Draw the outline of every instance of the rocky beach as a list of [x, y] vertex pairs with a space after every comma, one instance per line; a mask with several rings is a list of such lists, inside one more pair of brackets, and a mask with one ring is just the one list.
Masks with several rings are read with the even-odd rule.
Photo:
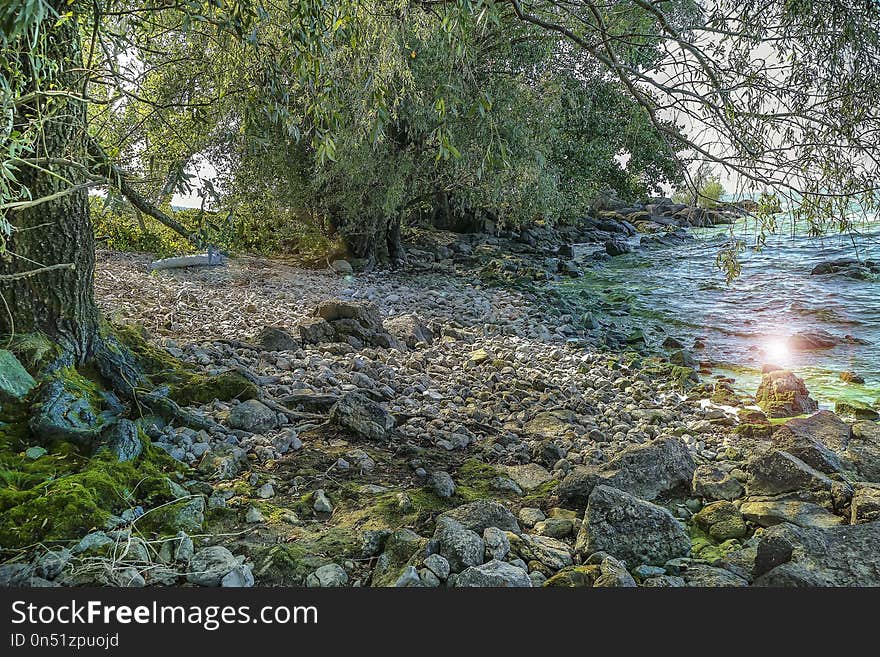
[[[321, 271], [254, 257], [233, 257], [223, 266], [151, 271], [149, 256], [101, 251], [95, 281], [99, 303], [120, 339], [153, 366], [154, 395], [168, 398], [168, 413], [114, 414], [112, 398], [95, 402], [104, 420], [97, 457], [106, 460], [107, 487], [80, 509], [82, 493], [65, 487], [58, 453], [73, 457], [84, 418], [44, 390], [32, 390], [18, 360], [7, 351], [3, 394], [11, 409], [37, 403], [36, 421], [53, 444], [36, 444], [21, 431], [21, 418], [10, 412], [0, 434], [11, 455], [2, 464], [13, 489], [2, 500], [2, 584], [40, 586], [418, 586], [422, 587], [847, 586], [880, 586], [880, 428], [875, 407], [860, 402], [822, 411], [799, 375], [766, 362], [757, 389], [746, 395], [733, 380], [708, 368], [695, 346], [671, 329], [665, 335], [584, 288], [570, 287], [593, 265], [640, 250], [679, 248], [693, 240], [692, 229], [731, 224], [738, 215], [652, 201], [638, 206], [613, 208], [570, 228], [531, 228], [518, 233], [414, 231], [406, 238], [407, 264], [396, 270], [360, 271], [359, 262], [337, 261]], [[47, 515], [45, 497], [28, 493], [37, 471], [79, 521], [63, 527]], [[121, 463], [152, 463], [140, 481], [130, 481]]]

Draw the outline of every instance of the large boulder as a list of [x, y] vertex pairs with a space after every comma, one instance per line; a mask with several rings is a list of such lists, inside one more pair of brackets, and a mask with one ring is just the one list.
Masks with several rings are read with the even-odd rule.
[[448, 517], [441, 516], [438, 520], [433, 538], [437, 546], [438, 553], [446, 559], [453, 572], [459, 572], [469, 567], [482, 564], [484, 560], [485, 548], [485, 543], [482, 537], [474, 531], [466, 528], [460, 523]]
[[300, 323], [298, 327], [300, 338], [304, 345], [319, 344], [331, 342], [335, 340], [336, 334], [332, 326], [325, 319], [318, 317], [304, 318]]
[[852, 439], [848, 444], [843, 456], [847, 468], [856, 472], [864, 480], [874, 482], [880, 482], [880, 424], [868, 421], [861, 421], [852, 424]]
[[493, 559], [487, 563], [467, 568], [455, 578], [455, 587], [532, 587], [532, 582], [525, 570], [509, 563]]
[[770, 496], [801, 491], [831, 491], [835, 483], [824, 474], [813, 468], [800, 459], [787, 452], [780, 450], [773, 450], [751, 460], [747, 466], [749, 477], [747, 484], [747, 492], [749, 496]]
[[283, 328], [279, 327], [268, 326], [263, 328], [256, 338], [256, 344], [261, 348], [267, 351], [292, 351], [297, 349], [301, 346], [295, 336]]
[[319, 304], [314, 311], [314, 315], [332, 323], [338, 320], [355, 320], [365, 329], [378, 332], [383, 330], [381, 315], [375, 305], [369, 302], [346, 301], [340, 300], [327, 300]]
[[592, 491], [577, 540], [576, 550], [583, 555], [590, 555], [596, 552], [605, 552], [624, 561], [630, 566], [641, 564], [661, 565], [674, 558], [685, 557], [690, 553], [691, 541], [686, 529], [667, 509], [637, 498], [623, 491], [604, 485], [598, 485]]
[[818, 410], [818, 403], [810, 397], [804, 381], [792, 372], [785, 370], [774, 370], [764, 374], [756, 395], [757, 404], [770, 418], [781, 418], [802, 415]]
[[394, 417], [377, 403], [359, 393], [349, 392], [342, 396], [330, 410], [330, 419], [338, 425], [348, 429], [358, 435], [373, 441], [385, 441], [390, 437], [395, 424]]
[[667, 436], [639, 445], [627, 448], [605, 465], [598, 467], [581, 466], [576, 468], [563, 479], [557, 491], [562, 502], [582, 506], [586, 504], [594, 487], [599, 484], [613, 487], [646, 500], [652, 500], [661, 495], [683, 487], [690, 488], [695, 466], [691, 453], [681, 439]]
[[817, 470], [827, 473], [839, 471], [841, 466], [838, 454], [846, 449], [852, 437], [852, 428], [830, 411], [823, 410], [805, 418], [796, 418], [789, 421], [775, 432], [772, 437], [773, 445], [795, 456]]
[[605, 242], [605, 250], [608, 255], [613, 256], [617, 256], [629, 253], [633, 250], [632, 245], [625, 239], [614, 238]]
[[758, 500], [743, 502], [740, 508], [743, 518], [763, 527], [767, 527], [787, 522], [803, 527], [828, 528], [844, 524], [843, 518], [833, 514], [821, 506], [813, 503], [796, 500]]
[[880, 586], [880, 522], [870, 522], [864, 524], [835, 527], [828, 529], [804, 528], [787, 523], [768, 528], [762, 535], [758, 545], [755, 566], [755, 585], [770, 586], [856, 586], [875, 587]]
[[713, 464], [702, 464], [693, 471], [692, 488], [694, 495], [711, 501], [724, 500], [731, 501], [737, 499], [743, 495], [744, 491], [742, 484], [728, 473]]

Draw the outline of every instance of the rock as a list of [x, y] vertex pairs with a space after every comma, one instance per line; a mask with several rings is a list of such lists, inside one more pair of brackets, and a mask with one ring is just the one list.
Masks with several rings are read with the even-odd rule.
[[194, 554], [194, 545], [192, 539], [183, 531], [179, 531], [176, 536], [176, 539], [172, 557], [176, 561], [182, 563], [188, 563]]
[[237, 558], [225, 547], [215, 545], [200, 549], [194, 554], [188, 565], [186, 578], [188, 582], [199, 586], [214, 587], [219, 585], [223, 577], [239, 565]]
[[374, 441], [385, 441], [390, 437], [395, 424], [394, 418], [377, 403], [358, 393], [350, 392], [341, 397], [330, 410], [330, 419], [338, 425], [348, 429], [358, 435]]
[[866, 421], [859, 421], [852, 424], [852, 439], [847, 445], [846, 451], [842, 455], [849, 467], [857, 472], [863, 480], [875, 482], [880, 482], [880, 423]]
[[690, 488], [695, 466], [690, 451], [681, 439], [673, 437], [663, 437], [647, 443], [626, 448], [608, 463], [598, 468], [586, 466], [577, 467], [562, 480], [557, 492], [562, 501], [584, 506], [595, 486], [601, 484], [621, 490], [649, 501], [684, 486]]
[[73, 555], [86, 554], [96, 554], [100, 553], [115, 543], [115, 541], [103, 531], [96, 531], [86, 535], [73, 547], [71, 551]]
[[553, 475], [538, 463], [531, 462], [527, 464], [521, 465], [507, 466], [504, 468], [509, 477], [523, 490], [529, 491], [553, 479]]
[[424, 565], [429, 569], [441, 580], [445, 580], [450, 575], [451, 571], [449, 562], [442, 556], [438, 554], [432, 554], [424, 559]]
[[880, 585], [880, 523], [875, 522], [835, 527], [829, 529], [803, 528], [787, 523], [781, 524], [765, 530], [759, 542], [755, 566], [755, 586], [853, 586], [876, 587]]
[[725, 569], [704, 564], [698, 563], [690, 563], [684, 571], [683, 578], [687, 587], [745, 587], [750, 584], [747, 580]]
[[321, 566], [307, 577], [306, 582], [306, 586], [313, 588], [330, 588], [343, 587], [348, 584], [349, 578], [345, 570], [338, 564], [332, 563]]
[[267, 351], [294, 351], [300, 348], [300, 341], [292, 334], [282, 327], [264, 327], [255, 339], [257, 346]]
[[695, 469], [692, 480], [692, 489], [695, 496], [714, 501], [721, 500], [731, 501], [737, 499], [743, 495], [744, 489], [739, 481], [713, 464], [702, 464]]
[[535, 524], [532, 533], [553, 538], [564, 538], [573, 535], [575, 531], [575, 527], [578, 523], [575, 520], [567, 518], [549, 518]]
[[424, 322], [416, 314], [407, 314], [384, 320], [384, 330], [411, 349], [416, 348], [421, 345], [427, 346], [432, 344], [434, 340], [433, 334]]
[[0, 403], [12, 401], [21, 401], [36, 386], [36, 382], [33, 378], [10, 351], [0, 348]]
[[439, 471], [431, 474], [427, 481], [428, 487], [439, 497], [445, 499], [452, 497], [455, 493], [456, 487], [452, 478], [446, 471]]
[[747, 534], [747, 529], [741, 513], [733, 503], [728, 501], [718, 501], [708, 505], [695, 515], [694, 519], [698, 526], [708, 532], [711, 537], [718, 541], [742, 538]]
[[789, 453], [779, 450], [774, 450], [766, 454], [752, 459], [747, 466], [749, 477], [747, 484], [747, 492], [749, 496], [771, 496], [803, 490], [821, 490], [830, 491], [833, 485], [831, 480], [825, 475]]
[[880, 263], [869, 260], [860, 261], [855, 258], [842, 258], [817, 264], [811, 271], [811, 275], [816, 275], [837, 274], [843, 276], [860, 280], [866, 280], [870, 278], [872, 274], [876, 274], [880, 273]]
[[394, 587], [401, 588], [416, 587], [420, 587], [424, 585], [418, 572], [415, 567], [410, 565], [405, 567], [401, 575], [394, 583]]
[[260, 523], [265, 521], [265, 518], [261, 511], [257, 508], [252, 506], [248, 510], [245, 516], [245, 522], [252, 524]]
[[[403, 527], [392, 533], [386, 540], [384, 550], [377, 560], [372, 577], [371, 586], [394, 586], [402, 574], [406, 566], [413, 566], [409, 562], [416, 559], [420, 561], [428, 540]], [[418, 574], [413, 567], [412, 571], [418, 581]]]
[[866, 420], [871, 421], [880, 419], [880, 413], [870, 405], [856, 400], [850, 400], [846, 401], [840, 400], [835, 403], [835, 413], [858, 420]]
[[333, 342], [336, 338], [336, 333], [330, 323], [323, 319], [318, 317], [312, 318], [304, 318], [299, 324], [298, 329], [301, 342], [305, 345], [319, 344]]
[[333, 506], [323, 489], [318, 489], [314, 492], [312, 508], [315, 512], [321, 514], [329, 514], [333, 512]]
[[31, 586], [34, 575], [34, 569], [32, 565], [24, 563], [8, 563], [4, 564], [0, 564], [0, 588], [10, 588], [27, 587]]
[[597, 588], [629, 588], [638, 586], [635, 581], [622, 562], [610, 556], [606, 555], [599, 564], [600, 573], [593, 586]]
[[228, 419], [228, 425], [232, 428], [258, 434], [263, 434], [277, 427], [278, 423], [277, 414], [259, 401], [251, 399], [240, 403], [231, 409]]
[[496, 560], [492, 560], [484, 564], [467, 568], [458, 575], [455, 580], [455, 587], [532, 587], [532, 582], [527, 573], [523, 570], [506, 562]]
[[344, 275], [353, 273], [353, 267], [347, 260], [338, 259], [333, 261], [330, 265], [331, 268], [335, 273]]
[[678, 350], [669, 355], [669, 359], [670, 363], [680, 366], [695, 369], [699, 367], [699, 361], [691, 354], [685, 350]]
[[483, 540], [485, 545], [486, 559], [488, 560], [495, 559], [501, 561], [505, 560], [510, 551], [510, 542], [505, 532], [495, 527], [489, 527], [484, 530], [483, 535]]
[[577, 415], [571, 411], [563, 409], [540, 412], [532, 419], [525, 423], [523, 428], [526, 433], [541, 435], [548, 438], [552, 438], [564, 432], [572, 426], [577, 424]]
[[852, 428], [833, 413], [823, 410], [806, 418], [796, 418], [789, 421], [775, 432], [772, 437], [773, 445], [798, 458], [812, 467], [822, 472], [829, 473], [839, 471], [841, 466], [838, 454], [847, 448], [852, 437]]
[[596, 581], [601, 576], [601, 570], [599, 565], [592, 564], [588, 565], [573, 566], [565, 568], [546, 580], [543, 586], [548, 587], [563, 587], [568, 588], [589, 587], [593, 587]]
[[247, 565], [239, 565], [234, 568], [221, 579], [219, 586], [229, 588], [246, 588], [253, 587], [255, 582], [251, 568]]
[[679, 576], [667, 575], [661, 575], [659, 576], [654, 576], [646, 579], [640, 584], [644, 587], [660, 587], [664, 588], [671, 587], [685, 587], [686, 585], [685, 579]]
[[687, 556], [690, 552], [691, 542], [687, 531], [666, 509], [635, 497], [623, 491], [603, 485], [598, 485], [592, 491], [581, 528], [577, 538], [576, 550], [583, 555], [605, 552], [634, 566], [641, 563], [659, 565], [677, 557]]
[[864, 384], [865, 382], [864, 378], [854, 372], [850, 371], [842, 371], [839, 376], [840, 381], [847, 383]]
[[863, 485], [857, 486], [851, 502], [851, 524], [861, 524], [880, 520], [880, 486]]
[[573, 555], [570, 547], [562, 541], [549, 537], [537, 535], [524, 535], [511, 543], [511, 548], [523, 558], [531, 562], [537, 561], [550, 570], [556, 571], [573, 564]]
[[539, 508], [523, 507], [519, 513], [519, 520], [523, 526], [532, 527], [539, 522], [543, 521], [546, 516]]
[[769, 417], [774, 418], [792, 417], [818, 411], [818, 403], [810, 397], [804, 381], [792, 372], [785, 370], [775, 370], [764, 374], [756, 395], [757, 404]]
[[838, 344], [840, 340], [826, 331], [819, 329], [810, 329], [812, 330], [801, 331], [791, 336], [788, 340], [788, 344], [792, 349], [801, 350], [819, 350], [832, 348]]
[[314, 310], [314, 315], [332, 323], [341, 320], [354, 320], [367, 330], [377, 332], [381, 332], [383, 328], [381, 316], [376, 306], [370, 302], [345, 301], [336, 299], [322, 302]]
[[782, 523], [787, 522], [803, 527], [827, 528], [843, 524], [844, 520], [828, 511], [820, 505], [796, 500], [770, 500], [766, 501], [744, 501], [739, 510], [745, 519], [763, 527], [767, 527]]
[[466, 528], [456, 521], [442, 516], [438, 519], [435, 532], [433, 537], [438, 546], [438, 553], [447, 560], [453, 572], [459, 572], [467, 567], [482, 564], [484, 559], [485, 549], [485, 544], [482, 538], [476, 532]]
[[75, 383], [65, 379], [55, 378], [43, 381], [33, 393], [34, 403], [31, 408], [31, 417], [29, 423], [31, 433], [47, 443], [57, 440], [71, 442], [88, 449], [93, 448], [95, 439], [102, 429], [103, 421], [98, 412], [93, 406], [91, 400], [77, 389]]
[[616, 238], [606, 241], [604, 245], [606, 253], [611, 256], [617, 256], [632, 252], [633, 248], [631, 244], [625, 240]]
[[264, 483], [257, 491], [257, 495], [262, 499], [269, 499], [275, 496], [275, 491], [273, 485], [270, 483]]
[[104, 446], [122, 462], [133, 461], [142, 453], [143, 445], [136, 425], [128, 419], [120, 419], [102, 432], [100, 439]]
[[457, 521], [466, 528], [481, 534], [487, 527], [496, 527], [502, 530], [520, 534], [520, 529], [516, 519], [512, 512], [500, 503], [493, 501], [481, 499], [460, 506], [444, 513], [440, 517], [447, 517]]
[[72, 555], [70, 551], [66, 548], [57, 548], [44, 553], [36, 560], [35, 567], [35, 572], [37, 576], [50, 580], [58, 576], [70, 560]]

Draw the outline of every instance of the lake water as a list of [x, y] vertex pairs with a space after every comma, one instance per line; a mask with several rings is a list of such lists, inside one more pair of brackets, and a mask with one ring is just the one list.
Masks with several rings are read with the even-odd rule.
[[[815, 238], [790, 231], [767, 236], [766, 246], [759, 250], [749, 249], [740, 254], [742, 274], [730, 284], [714, 263], [720, 247], [730, 237], [729, 227], [696, 230], [696, 240], [679, 246], [644, 248], [587, 269], [586, 276], [567, 285], [572, 289], [588, 288], [604, 299], [622, 300], [630, 312], [626, 318], [609, 317], [609, 321], [629, 323], [630, 328], [643, 325], [651, 339], [660, 340], [665, 333], [677, 337], [689, 347], [697, 336], [703, 339], [706, 348], [692, 351], [699, 359], [716, 362], [714, 371], [735, 377], [737, 389], [753, 395], [760, 381], [760, 366], [769, 362], [792, 369], [806, 380], [808, 387], [823, 407], [832, 407], [835, 399], [849, 398], [874, 404], [880, 397], [880, 280], [856, 280], [837, 275], [810, 276], [813, 266], [827, 260], [855, 256], [880, 261], [880, 222], [865, 226], [860, 236], [838, 235]], [[841, 344], [820, 352], [787, 350], [786, 339], [795, 332], [819, 328], [837, 336], [854, 336], [870, 344]], [[747, 244], [755, 244], [755, 224], [743, 221], [734, 226], [735, 234]], [[841, 383], [839, 372], [851, 370], [865, 378], [865, 385]]]

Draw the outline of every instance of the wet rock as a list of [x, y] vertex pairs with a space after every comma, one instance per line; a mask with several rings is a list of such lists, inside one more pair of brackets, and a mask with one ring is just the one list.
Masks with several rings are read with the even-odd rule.
[[350, 392], [344, 395], [335, 403], [330, 412], [330, 419], [337, 424], [350, 430], [358, 435], [374, 441], [385, 441], [390, 437], [395, 424], [394, 418], [377, 403], [358, 393]]
[[880, 424], [875, 422], [859, 421], [852, 424], [852, 439], [847, 445], [847, 450], [842, 454], [849, 468], [857, 472], [861, 478], [867, 481], [880, 482]]
[[617, 238], [606, 241], [604, 245], [606, 253], [611, 256], [617, 256], [632, 252], [633, 248], [629, 242], [623, 239], [618, 239]]
[[308, 576], [306, 580], [306, 586], [314, 588], [330, 588], [343, 587], [348, 584], [349, 578], [345, 570], [338, 564], [332, 563], [320, 567]]
[[744, 501], [739, 510], [747, 520], [763, 527], [767, 527], [787, 522], [803, 527], [827, 528], [843, 524], [844, 519], [833, 514], [820, 505], [796, 500], [769, 500], [765, 501]]
[[12, 401], [20, 401], [36, 386], [36, 382], [33, 378], [10, 351], [0, 349], [0, 403]]
[[792, 372], [785, 370], [774, 370], [764, 374], [756, 395], [757, 404], [769, 417], [774, 418], [792, 417], [818, 411], [818, 403], [810, 397], [804, 381]]
[[799, 332], [791, 336], [788, 340], [788, 344], [792, 349], [809, 351], [810, 350], [819, 350], [832, 348], [838, 344], [840, 340], [836, 337], [826, 331], [819, 329], [813, 329]]
[[267, 351], [296, 351], [300, 346], [300, 341], [292, 334], [282, 327], [264, 327], [256, 338], [255, 342], [261, 348]]
[[880, 524], [876, 522], [836, 527], [828, 529], [803, 528], [787, 523], [775, 526], [766, 530], [760, 539], [756, 561], [754, 586], [880, 586]]
[[711, 537], [718, 541], [742, 538], [747, 534], [747, 528], [739, 509], [730, 501], [718, 501], [708, 505], [695, 515], [694, 519], [698, 526], [708, 532]]
[[737, 499], [743, 495], [744, 489], [739, 481], [713, 464], [704, 464], [696, 467], [692, 480], [692, 489], [695, 496], [714, 501], [721, 500], [731, 501]]
[[455, 580], [455, 587], [532, 587], [532, 582], [527, 573], [523, 570], [506, 562], [495, 560], [483, 564], [467, 568], [458, 575]]
[[597, 468], [585, 466], [577, 467], [563, 479], [557, 491], [562, 502], [584, 506], [595, 486], [601, 484], [624, 491], [642, 499], [649, 500], [682, 487], [690, 487], [695, 467], [692, 455], [682, 440], [674, 437], [663, 437], [647, 443], [626, 448], [607, 464]]
[[188, 582], [199, 586], [214, 587], [219, 586], [222, 578], [239, 565], [238, 559], [227, 549], [221, 546], [210, 546], [198, 550], [193, 556], [188, 565], [186, 578]]
[[496, 527], [502, 530], [520, 534], [520, 529], [516, 519], [512, 512], [503, 505], [494, 501], [481, 499], [460, 506], [444, 513], [439, 518], [445, 517], [453, 519], [466, 528], [481, 534], [487, 527]]
[[623, 560], [633, 566], [642, 563], [659, 565], [677, 557], [687, 556], [690, 552], [691, 542], [687, 531], [672, 515], [668, 510], [624, 492], [604, 485], [598, 485], [592, 491], [575, 547], [579, 553], [586, 555], [601, 551]]
[[258, 400], [247, 400], [233, 407], [228, 418], [228, 423], [230, 427], [252, 433], [263, 434], [277, 427], [278, 423], [277, 414]]
[[854, 372], [850, 371], [842, 371], [839, 376], [840, 381], [847, 383], [864, 384], [865, 382], [864, 378], [860, 375]]
[[834, 274], [860, 280], [866, 280], [870, 279], [872, 275], [880, 273], [880, 263], [875, 261], [867, 260], [861, 261], [855, 258], [842, 258], [834, 260], [823, 262], [816, 265], [811, 271], [811, 275], [823, 275]]

